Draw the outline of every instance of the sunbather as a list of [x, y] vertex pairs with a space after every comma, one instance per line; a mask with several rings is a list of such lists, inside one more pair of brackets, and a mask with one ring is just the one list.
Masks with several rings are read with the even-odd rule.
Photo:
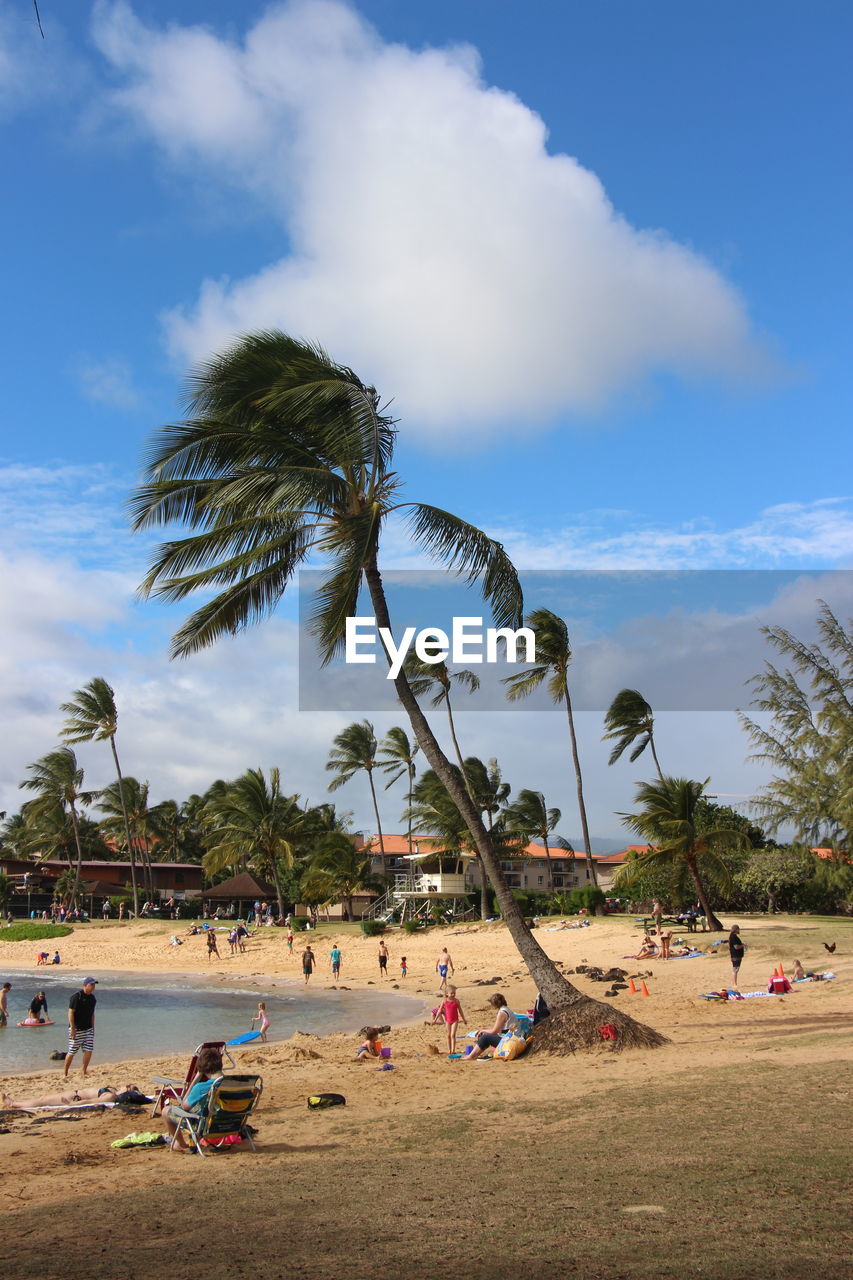
[[[115, 1102], [119, 1093], [124, 1091], [109, 1086], [100, 1088], [93, 1087], [61, 1093], [44, 1094], [38, 1097], [26, 1099], [14, 1099], [6, 1094], [2, 1095], [2, 1108], [29, 1111], [49, 1107], [75, 1106], [75, 1104], [95, 1102], [106, 1103]], [[126, 1085], [127, 1090], [135, 1089], [134, 1085]]]
[[653, 938], [648, 933], [644, 937], [640, 952], [636, 954], [635, 959], [642, 959], [656, 957], [658, 953], [657, 944]]

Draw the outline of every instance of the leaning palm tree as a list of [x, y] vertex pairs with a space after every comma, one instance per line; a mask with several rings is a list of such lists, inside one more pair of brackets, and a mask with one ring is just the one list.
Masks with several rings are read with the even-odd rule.
[[19, 784], [21, 788], [38, 793], [30, 807], [32, 815], [55, 813], [58, 808], [70, 816], [74, 838], [76, 854], [76, 863], [72, 895], [75, 902], [79, 892], [82, 857], [78, 804], [89, 804], [94, 794], [81, 790], [85, 772], [78, 765], [75, 753], [70, 747], [61, 747], [28, 766], [30, 777]]
[[536, 658], [533, 666], [505, 678], [509, 701], [515, 701], [527, 697], [544, 682], [553, 701], [565, 704], [576, 785], [578, 806], [586, 857], [587, 877], [592, 885], [597, 885], [597, 876], [591, 850], [582, 779], [568, 678], [568, 672], [572, 654], [567, 624], [547, 608], [531, 611], [526, 620], [526, 625], [534, 631]]
[[365, 720], [350, 725], [335, 737], [325, 769], [337, 774], [328, 785], [329, 791], [335, 791], [362, 771], [367, 773], [376, 822], [380, 851], [384, 856], [384, 841], [373, 775], [377, 765], [376, 760], [378, 745], [373, 726], [369, 721]]
[[260, 875], [271, 880], [275, 888], [279, 917], [285, 912], [281, 875], [282, 868], [291, 868], [294, 860], [294, 844], [305, 827], [305, 814], [298, 804], [299, 796], [282, 794], [279, 768], [272, 767], [269, 772], [269, 783], [261, 769], [249, 769], [208, 802], [205, 812], [205, 825], [210, 835], [210, 846], [201, 863], [207, 875], [217, 874], [224, 866], [249, 865]]
[[124, 832], [130, 861], [134, 911], [138, 917], [139, 907], [135, 857], [124, 800], [122, 775], [116, 744], [116, 736], [118, 715], [113, 688], [102, 677], [95, 677], [73, 695], [73, 701], [60, 705], [60, 710], [68, 714], [61, 736], [68, 743], [109, 740], [117, 777], [118, 793], [124, 820]]
[[628, 748], [633, 747], [628, 758], [633, 763], [649, 747], [660, 780], [663, 776], [655, 749], [653, 709], [638, 690], [624, 688], [616, 695], [605, 715], [605, 733], [602, 740], [616, 740], [607, 763], [612, 766]]
[[559, 808], [548, 808], [543, 793], [528, 789], [522, 789], [515, 800], [506, 809], [506, 819], [508, 830], [518, 835], [526, 843], [535, 837], [543, 840], [548, 868], [549, 889], [553, 889], [553, 876], [550, 869], [550, 857], [549, 835], [559, 824], [562, 816]]
[[454, 684], [475, 693], [480, 687], [479, 677], [469, 669], [451, 670], [445, 662], [425, 662], [412, 653], [406, 660], [405, 671], [412, 692], [417, 698], [435, 689], [431, 704], [435, 709], [444, 704], [447, 713], [449, 730], [457, 764], [464, 778], [464, 765], [456, 731], [451, 698], [451, 689]]
[[700, 833], [698, 806], [709, 780], [703, 783], [681, 778], [664, 777], [658, 781], [638, 784], [635, 799], [639, 807], [637, 813], [620, 815], [624, 824], [649, 843], [647, 849], [641, 851], [616, 874], [615, 883], [629, 888], [632, 880], [651, 870], [667, 869], [686, 876], [692, 884], [710, 928], [720, 931], [723, 927], [711, 907], [706, 882], [711, 877], [724, 891], [731, 887], [731, 877], [721, 852], [750, 849], [746, 833], [730, 828], [717, 828]]
[[[310, 623], [325, 663], [344, 647], [346, 617], [356, 616], [360, 589], [366, 588], [378, 628], [393, 630], [379, 564], [381, 530], [392, 513], [402, 513], [414, 539], [431, 557], [472, 583], [480, 583], [497, 627], [519, 626], [523, 604], [517, 573], [501, 545], [459, 517], [426, 504], [402, 501], [400, 477], [391, 469], [396, 430], [376, 391], [318, 347], [276, 331], [241, 337], [230, 349], [201, 365], [191, 379], [187, 421], [162, 428], [149, 451], [146, 479], [131, 501], [135, 529], [184, 524], [189, 535], [166, 543], [159, 550], [141, 587], [143, 593], [175, 602], [202, 593], [209, 598], [181, 625], [173, 640], [173, 655], [187, 656], [270, 615], [299, 567], [312, 551], [327, 565]], [[598, 1042], [601, 1021], [613, 1021], [617, 1013], [572, 988], [532, 935], [500, 872], [491, 839], [463, 783], [453, 772], [402, 670], [394, 679], [396, 695], [408, 716], [420, 748], [460, 808], [491, 878], [508, 928], [537, 985], [553, 1010], [564, 1009], [563, 1048]], [[621, 1043], [661, 1043], [661, 1037], [620, 1014]]]
[[[415, 776], [415, 757], [419, 750], [417, 743], [412, 743], [404, 729], [395, 726], [390, 729], [379, 745], [378, 758], [378, 767], [385, 772], [394, 774], [384, 786], [386, 791], [405, 774], [408, 780], [407, 802], [410, 809], [412, 801], [412, 792]], [[409, 822], [407, 833], [408, 853], [413, 854], [413, 846], [411, 822]]]
[[304, 900], [328, 903], [338, 901], [342, 903], [344, 918], [350, 921], [353, 917], [352, 900], [357, 893], [384, 893], [385, 882], [371, 871], [371, 856], [356, 848], [352, 837], [340, 832], [330, 832], [319, 839], [310, 857], [302, 885], [306, 896]]

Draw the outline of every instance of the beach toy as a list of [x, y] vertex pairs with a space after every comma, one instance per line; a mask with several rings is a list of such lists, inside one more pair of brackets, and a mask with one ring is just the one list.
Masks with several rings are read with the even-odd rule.
[[244, 1044], [259, 1038], [261, 1035], [261, 1031], [250, 1031], [226, 1042], [227, 1046], [236, 1046]]
[[54, 1021], [48, 1020], [41, 1022], [36, 1019], [26, 1019], [16, 1025], [19, 1027], [27, 1027], [50, 1026], [55, 1025]]
[[392, 1052], [391, 1047], [382, 1047], [380, 1050], [380, 1054], [381, 1058], [386, 1059], [390, 1059]]

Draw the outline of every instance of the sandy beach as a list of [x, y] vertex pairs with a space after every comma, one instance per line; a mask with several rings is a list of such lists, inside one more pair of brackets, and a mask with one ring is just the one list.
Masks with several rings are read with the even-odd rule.
[[[348, 1246], [354, 1259], [371, 1257], [367, 1242], [389, 1258], [398, 1246], [408, 1255], [408, 1275], [439, 1275], [412, 1241], [436, 1227], [437, 1202], [465, 1203], [467, 1182], [477, 1188], [483, 1169], [497, 1170], [507, 1149], [540, 1147], [542, 1133], [551, 1133], [542, 1168], [560, 1147], [559, 1124], [594, 1114], [622, 1131], [626, 1145], [655, 1091], [690, 1089], [701, 1079], [709, 1099], [740, 1081], [830, 1077], [842, 1088], [853, 1020], [850, 996], [852, 922], [821, 923], [799, 917], [738, 918], [748, 947], [740, 989], [763, 988], [777, 962], [836, 972], [836, 981], [802, 984], [789, 997], [714, 1004], [698, 997], [731, 981], [727, 951], [665, 962], [626, 960], [642, 936], [631, 917], [607, 917], [579, 930], [537, 929], [541, 945], [568, 970], [582, 963], [648, 974], [649, 999], [620, 992], [618, 1004], [672, 1039], [662, 1050], [615, 1054], [607, 1047], [568, 1058], [539, 1053], [510, 1064], [447, 1062], [443, 1028], [410, 1021], [382, 1038], [392, 1049], [393, 1073], [353, 1060], [357, 1037], [296, 1035], [286, 1042], [249, 1045], [238, 1053], [238, 1066], [264, 1075], [257, 1156], [242, 1151], [204, 1161], [163, 1151], [112, 1151], [110, 1141], [157, 1122], [109, 1111], [67, 1121], [4, 1113], [0, 1119], [0, 1158], [4, 1172], [5, 1249], [16, 1235], [18, 1214], [30, 1249], [48, 1239], [51, 1221], [72, 1221], [82, 1202], [102, 1205], [115, 1195], [155, 1216], [119, 1271], [105, 1250], [87, 1258], [87, 1276], [194, 1276], [204, 1271], [185, 1259], [179, 1269], [162, 1268], [152, 1247], [179, 1244], [167, 1204], [177, 1196], [193, 1221], [213, 1187], [228, 1187], [254, 1236], [272, 1250], [280, 1234], [289, 1242], [281, 1275], [332, 1276], [347, 1258], [341, 1224], [333, 1228], [328, 1259], [317, 1258], [316, 1217], [301, 1201], [329, 1200], [324, 1212], [334, 1213], [335, 1187], [362, 1185], [362, 1212], [348, 1208]], [[82, 927], [60, 942], [66, 971], [91, 971], [105, 985], [111, 971], [175, 972], [256, 981], [259, 994], [284, 982], [302, 982], [299, 954], [309, 939], [319, 959], [316, 986], [332, 986], [328, 954], [335, 940], [344, 954], [340, 985], [356, 990], [379, 986], [378, 941], [328, 928], [298, 938], [289, 958], [282, 930], [260, 930], [244, 954], [209, 965], [202, 936], [173, 950], [166, 922]], [[488, 997], [499, 989], [517, 1011], [531, 1006], [536, 992], [505, 928], [499, 924], [478, 924], [415, 935], [389, 934], [389, 988], [423, 998], [425, 1011], [436, 1003], [438, 950], [446, 943], [453, 958], [458, 995], [471, 1028], [491, 1022]], [[121, 1065], [120, 1078], [144, 1088], [153, 1074], [182, 1074], [187, 1060], [153, 1056]], [[57, 1088], [57, 1069], [20, 1077], [4, 1077], [3, 1091], [13, 1095]], [[31, 1265], [17, 1250], [8, 1256], [11, 1276], [76, 1274], [37, 1256]], [[306, 1110], [307, 1095], [326, 1090], [345, 1094], [347, 1107], [317, 1115]], [[702, 1116], [686, 1114], [679, 1134], [660, 1136], [677, 1161], [685, 1135], [702, 1132]], [[677, 1187], [659, 1182], [640, 1198], [677, 1211]], [[0, 965], [21, 969], [32, 946], [0, 942]], [[424, 1226], [390, 1244], [394, 1216], [416, 1212]], [[388, 1186], [382, 1153], [394, 1167], [409, 1152], [405, 1186]], [[99, 1064], [96, 1050], [89, 1083], [113, 1084], [118, 1069]], [[508, 1180], [498, 1232], [524, 1188]], [[599, 999], [608, 987], [578, 974], [571, 981]], [[474, 1215], [476, 1249], [489, 1234], [490, 1215]], [[822, 949], [827, 928], [843, 940], [832, 958]], [[586, 1148], [580, 1136], [569, 1146], [579, 1160]], [[705, 949], [721, 935], [699, 935], [696, 943]], [[587, 1256], [575, 1223], [573, 1248]], [[400, 979], [400, 955], [407, 956], [409, 977]], [[243, 1274], [236, 1261], [216, 1274]], [[494, 1274], [474, 1261], [467, 1274]], [[518, 1132], [519, 1114], [526, 1116], [527, 1137]], [[574, 1178], [570, 1159], [561, 1180]]]

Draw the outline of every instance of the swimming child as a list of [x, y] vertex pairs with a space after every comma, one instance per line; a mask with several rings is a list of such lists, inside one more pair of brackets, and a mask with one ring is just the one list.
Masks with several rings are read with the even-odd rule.
[[260, 1001], [258, 1005], [258, 1012], [252, 1019], [252, 1027], [254, 1027], [254, 1022], [259, 1021], [260, 1038], [263, 1042], [267, 1042], [267, 1031], [270, 1025], [270, 1021], [267, 1014], [265, 1002]]
[[403, 955], [400, 962], [401, 966], [401, 978], [405, 978], [407, 975], [407, 958]]
[[367, 1028], [365, 1035], [366, 1037], [364, 1041], [359, 1047], [356, 1053], [356, 1060], [359, 1061], [367, 1057], [379, 1057], [382, 1049], [382, 1045], [379, 1039], [380, 1031], [376, 1028]]
[[460, 1003], [456, 997], [456, 986], [450, 985], [447, 990], [447, 994], [440, 1008], [447, 1030], [448, 1054], [455, 1054], [457, 1028], [460, 1017], [467, 1027], [467, 1021]]

